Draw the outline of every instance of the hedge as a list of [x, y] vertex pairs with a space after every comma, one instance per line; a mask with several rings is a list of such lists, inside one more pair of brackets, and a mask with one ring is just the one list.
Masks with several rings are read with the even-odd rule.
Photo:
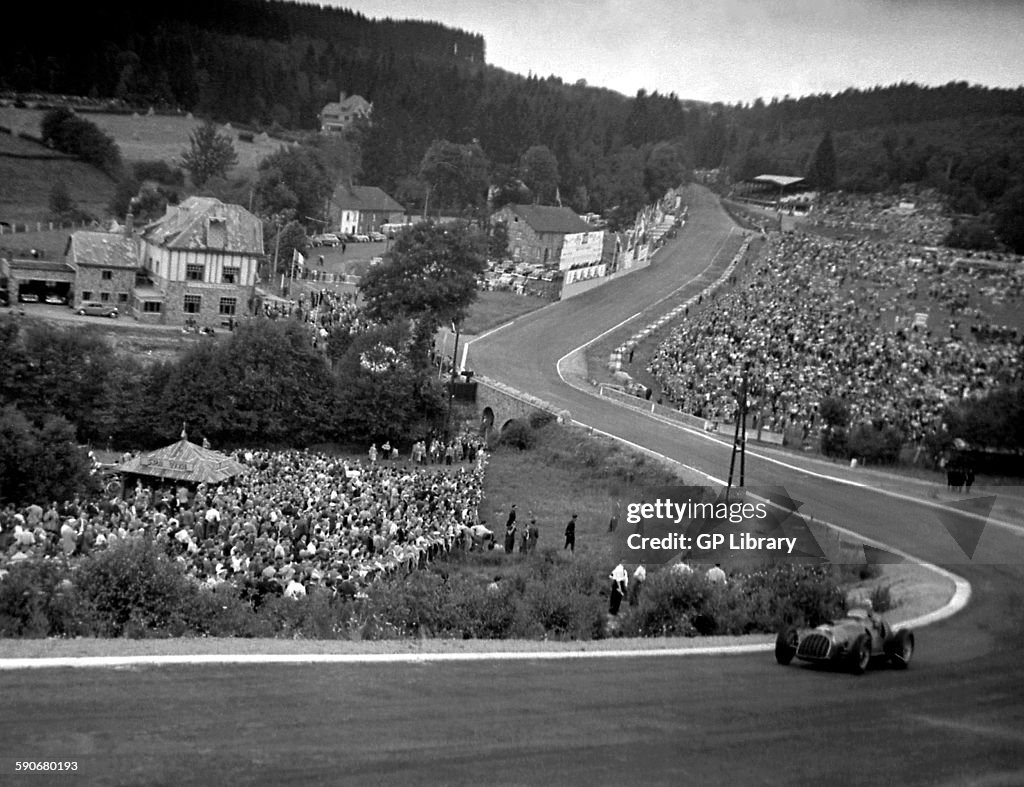
[[[493, 554], [455, 554], [419, 571], [371, 584], [365, 598], [353, 601], [336, 596], [327, 588], [314, 588], [301, 600], [272, 596], [255, 605], [245, 589], [228, 583], [214, 590], [197, 585], [155, 543], [126, 541], [70, 563], [60, 560], [30, 560], [12, 566], [0, 583], [0, 637], [94, 636], [139, 638], [196, 636], [277, 637], [322, 639], [499, 638], [586, 640], [616, 635], [653, 637], [772, 632], [791, 621], [813, 625], [842, 613], [841, 573], [828, 566], [780, 565], [729, 578], [727, 585], [711, 584], [702, 573], [679, 574], [667, 568], [650, 574], [635, 606], [624, 606], [615, 624], [608, 625], [608, 568], [581, 556], [569, 558], [552, 549], [514, 561], [496, 562]], [[496, 571], [506, 571], [504, 578], [492, 584]]]

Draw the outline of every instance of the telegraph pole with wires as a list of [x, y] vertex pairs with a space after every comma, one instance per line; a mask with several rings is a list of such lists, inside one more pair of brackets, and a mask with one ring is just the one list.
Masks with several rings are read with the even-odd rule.
[[727, 502], [733, 485], [735, 465], [738, 452], [740, 459], [739, 481], [738, 487], [743, 488], [745, 484], [745, 457], [746, 435], [747, 405], [749, 362], [745, 362], [742, 375], [739, 396], [738, 411], [731, 457], [726, 496]]

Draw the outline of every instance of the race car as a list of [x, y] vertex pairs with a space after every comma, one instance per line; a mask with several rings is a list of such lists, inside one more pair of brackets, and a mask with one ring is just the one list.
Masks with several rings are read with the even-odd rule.
[[791, 626], [780, 631], [776, 639], [775, 654], [777, 662], [782, 665], [788, 665], [794, 657], [812, 663], [833, 665], [845, 668], [855, 674], [862, 674], [872, 662], [879, 664], [887, 663], [898, 669], [908, 668], [915, 646], [914, 633], [909, 629], [895, 630], [872, 610], [868, 604], [847, 611], [846, 617], [811, 629], [802, 629]]

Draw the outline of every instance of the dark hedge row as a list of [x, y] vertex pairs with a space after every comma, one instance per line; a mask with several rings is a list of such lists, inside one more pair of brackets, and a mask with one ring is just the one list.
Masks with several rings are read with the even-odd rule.
[[788, 622], [818, 623], [842, 612], [841, 572], [831, 567], [781, 565], [734, 577], [725, 585], [712, 584], [700, 573], [652, 572], [635, 606], [625, 607], [614, 626], [607, 625], [607, 568], [582, 558], [569, 559], [550, 549], [520, 564], [503, 580], [494, 584], [480, 577], [494, 559], [491, 555], [455, 556], [426, 570], [373, 584], [364, 600], [345, 600], [325, 588], [315, 588], [301, 601], [272, 596], [255, 605], [242, 589], [226, 584], [215, 590], [199, 587], [151, 543], [126, 543], [69, 564], [58, 561], [32, 561], [13, 566], [0, 584], [0, 637], [180, 637], [189, 636], [276, 637], [326, 639], [462, 638], [593, 639], [615, 634], [631, 636], [683, 636], [771, 632]]

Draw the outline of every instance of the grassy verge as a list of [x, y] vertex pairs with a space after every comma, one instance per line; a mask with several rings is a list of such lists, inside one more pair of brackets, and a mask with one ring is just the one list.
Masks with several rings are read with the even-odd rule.
[[518, 295], [508, 291], [481, 291], [471, 308], [467, 318], [461, 327], [461, 332], [466, 336], [477, 335], [549, 304], [547, 300], [533, 296]]
[[700, 484], [699, 478], [682, 476], [676, 468], [646, 455], [629, 450], [612, 440], [590, 434], [584, 429], [550, 423], [532, 431], [536, 444], [527, 451], [500, 445], [490, 459], [485, 484], [485, 497], [480, 514], [496, 532], [503, 531], [510, 506], [516, 503], [520, 525], [535, 515], [540, 529], [539, 547], [563, 547], [564, 529], [573, 513], [577, 513], [576, 554], [607, 560], [612, 558], [616, 542], [608, 530], [613, 502], [611, 491], [616, 485], [655, 486], [669, 484]]

